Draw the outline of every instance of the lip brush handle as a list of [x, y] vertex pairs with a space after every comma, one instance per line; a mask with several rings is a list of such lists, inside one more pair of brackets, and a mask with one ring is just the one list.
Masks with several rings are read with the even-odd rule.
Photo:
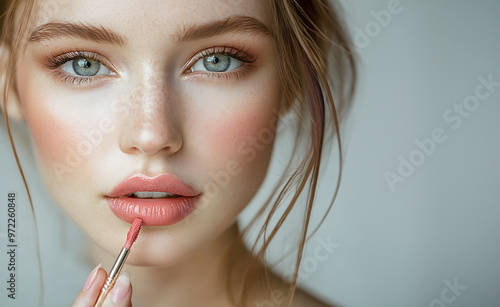
[[108, 277], [103, 287], [102, 288], [97, 301], [94, 307], [101, 307], [106, 297], [111, 290], [114, 286], [123, 266], [124, 266], [126, 260], [130, 250], [123, 247], [112, 268]]

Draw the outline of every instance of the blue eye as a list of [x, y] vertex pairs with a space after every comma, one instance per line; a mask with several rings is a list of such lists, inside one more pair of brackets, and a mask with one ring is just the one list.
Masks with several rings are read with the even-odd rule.
[[222, 72], [229, 71], [227, 70], [232, 70], [241, 66], [242, 62], [230, 56], [222, 54], [213, 54], [204, 57], [198, 60], [191, 68], [191, 72], [197, 71]]
[[99, 61], [89, 58], [85, 58], [76, 58], [69, 61], [61, 65], [61, 69], [69, 73], [79, 76], [90, 77], [100, 75], [111, 75], [111, 70], [109, 69]]

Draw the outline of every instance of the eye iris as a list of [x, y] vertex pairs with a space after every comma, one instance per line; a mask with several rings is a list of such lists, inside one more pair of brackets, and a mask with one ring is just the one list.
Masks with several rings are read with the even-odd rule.
[[221, 72], [226, 71], [230, 65], [230, 57], [225, 55], [219, 54], [215, 54], [217, 55], [211, 55], [207, 57], [204, 58], [204, 65], [206, 69], [210, 71]]
[[77, 74], [83, 76], [95, 76], [98, 72], [100, 68], [100, 62], [89, 59], [84, 58], [80, 58], [73, 61], [73, 68], [76, 73]]

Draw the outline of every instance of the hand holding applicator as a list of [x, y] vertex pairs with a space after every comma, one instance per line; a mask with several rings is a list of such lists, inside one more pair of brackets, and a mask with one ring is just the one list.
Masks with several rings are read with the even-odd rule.
[[120, 253], [113, 266], [103, 287], [102, 288], [96, 303], [94, 307], [99, 307], [103, 304], [106, 297], [113, 287], [118, 277], [130, 251], [132, 245], [136, 240], [142, 225], [142, 220], [138, 218], [134, 220], [134, 221], [127, 235], [127, 239], [125, 244]]

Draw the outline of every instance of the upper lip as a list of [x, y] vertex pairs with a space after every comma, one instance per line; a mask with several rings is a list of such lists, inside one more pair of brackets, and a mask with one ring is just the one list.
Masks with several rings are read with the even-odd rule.
[[190, 197], [197, 196], [199, 193], [187, 184], [173, 176], [168, 174], [162, 174], [152, 177], [146, 175], [141, 173], [137, 173], [124, 180], [116, 186], [113, 189], [107, 196], [110, 197], [119, 197], [128, 195], [137, 192], [145, 191], [150, 192], [163, 192], [175, 194], [182, 196]]

